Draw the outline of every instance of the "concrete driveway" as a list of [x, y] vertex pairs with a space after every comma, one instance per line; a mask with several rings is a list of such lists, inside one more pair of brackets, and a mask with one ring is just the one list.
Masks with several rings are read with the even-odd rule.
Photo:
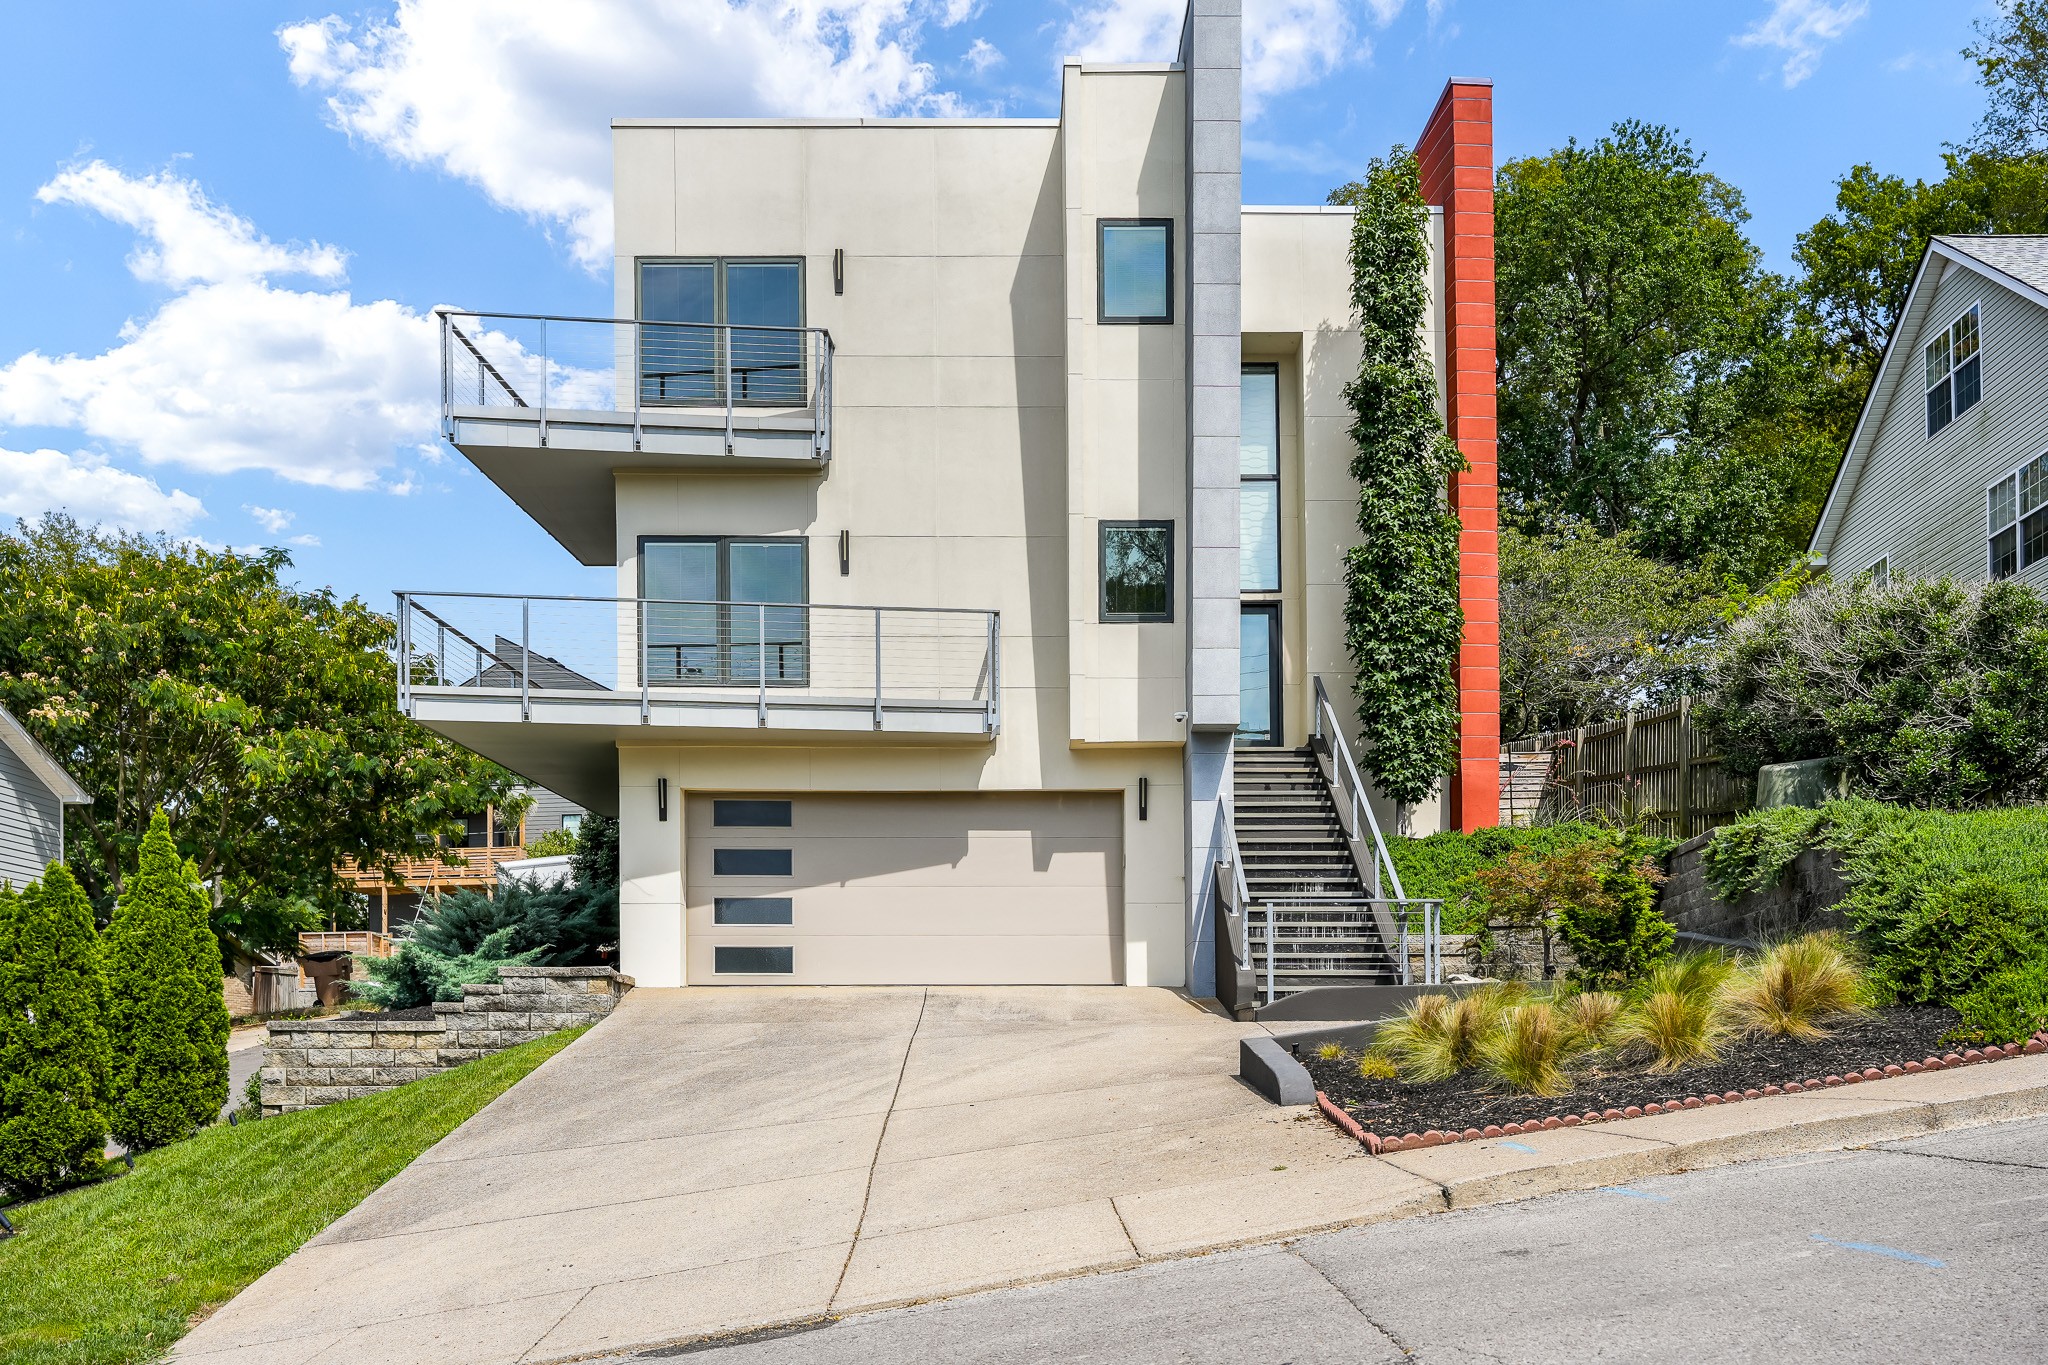
[[634, 991], [613, 1016], [491, 1105], [187, 1336], [179, 1360], [272, 1365], [543, 1361], [661, 1343], [1122, 1265], [1300, 1226], [1308, 1207], [1411, 1198], [1422, 1183], [1367, 1157], [1311, 1112], [1275, 1108], [1235, 1079], [1237, 1039], [1248, 1031], [1165, 991], [1110, 988], [760, 988]]

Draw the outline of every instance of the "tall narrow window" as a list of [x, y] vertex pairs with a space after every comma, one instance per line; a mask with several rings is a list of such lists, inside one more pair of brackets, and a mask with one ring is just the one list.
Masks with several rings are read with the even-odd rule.
[[1160, 622], [1172, 620], [1172, 522], [1102, 522], [1100, 526], [1101, 622]]
[[641, 401], [651, 404], [724, 404], [729, 392], [734, 403], [762, 406], [798, 406], [807, 401], [803, 324], [802, 263], [799, 259], [715, 259], [639, 262], [639, 317], [646, 325], [640, 328]]
[[2048, 455], [2037, 457], [1989, 487], [1987, 496], [1988, 572], [1993, 579], [2009, 577], [2048, 558]]
[[1099, 322], [1108, 323], [1172, 323], [1172, 224], [1170, 219], [1102, 219], [1098, 225]]
[[1977, 403], [1981, 395], [1981, 357], [1979, 353], [1979, 307], [1974, 305], [1925, 345], [1923, 352], [1928, 437], [1932, 437]]
[[1246, 592], [1277, 592], [1280, 588], [1278, 448], [1279, 444], [1277, 366], [1266, 364], [1244, 366], [1241, 374], [1240, 501], [1240, 589]]

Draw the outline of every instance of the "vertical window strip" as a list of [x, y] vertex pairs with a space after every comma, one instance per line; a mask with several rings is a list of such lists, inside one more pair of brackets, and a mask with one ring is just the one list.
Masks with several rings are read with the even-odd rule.
[[1980, 305], [1974, 304], [1923, 347], [1923, 375], [1926, 388], [1927, 435], [1931, 438], [1980, 401], [1982, 388], [1980, 345]]

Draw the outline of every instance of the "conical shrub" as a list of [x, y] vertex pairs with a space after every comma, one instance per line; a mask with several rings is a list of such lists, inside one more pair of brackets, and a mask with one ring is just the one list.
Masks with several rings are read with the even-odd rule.
[[189, 1028], [199, 1063], [191, 1078], [191, 1116], [195, 1127], [214, 1122], [229, 1099], [230, 1072], [226, 1046], [232, 1028], [223, 988], [223, 960], [218, 939], [212, 927], [212, 899], [194, 864], [188, 859], [182, 865], [185, 914], [190, 928], [191, 969], [199, 988], [193, 995]]
[[105, 1107], [111, 1054], [103, 1020], [106, 998], [90, 901], [63, 865], [51, 863], [42, 879], [19, 895], [0, 882], [0, 1184], [31, 1195], [72, 1182], [93, 1169], [102, 1158], [108, 1127]]
[[225, 1071], [225, 1052], [217, 1060], [202, 1053], [198, 1020], [203, 1016], [198, 991], [220, 992], [219, 980], [200, 982], [194, 970], [191, 886], [170, 835], [167, 816], [158, 810], [141, 845], [137, 871], [126, 883], [103, 939], [109, 999], [108, 1031], [114, 1054], [110, 1114], [112, 1135], [132, 1150], [144, 1150], [179, 1140], [212, 1115], [202, 1109], [216, 1068]]

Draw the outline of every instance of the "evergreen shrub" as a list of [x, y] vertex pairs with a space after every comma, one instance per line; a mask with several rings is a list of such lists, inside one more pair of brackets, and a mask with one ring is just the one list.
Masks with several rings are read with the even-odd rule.
[[31, 1196], [86, 1178], [99, 1166], [108, 1130], [106, 1105], [111, 1055], [103, 1021], [106, 999], [91, 905], [84, 891], [62, 864], [52, 862], [41, 879], [19, 894], [0, 881], [0, 1185]]

